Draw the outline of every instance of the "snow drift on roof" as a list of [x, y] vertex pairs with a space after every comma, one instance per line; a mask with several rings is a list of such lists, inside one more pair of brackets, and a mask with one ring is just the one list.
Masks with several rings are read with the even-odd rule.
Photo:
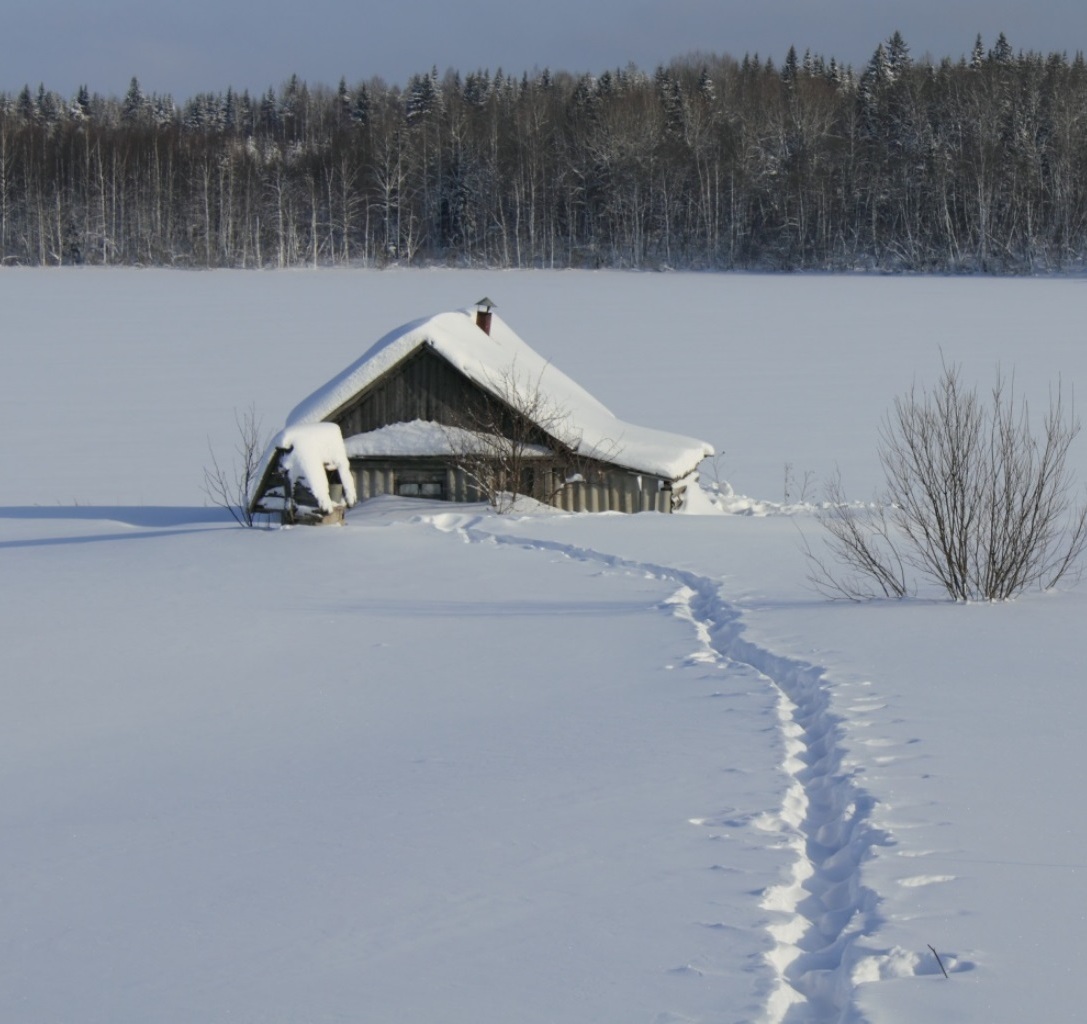
[[570, 437], [560, 439], [579, 438], [578, 451], [636, 471], [676, 479], [692, 471], [703, 458], [713, 454], [713, 447], [700, 440], [622, 422], [590, 394], [533, 350], [494, 313], [489, 335], [476, 326], [472, 310], [445, 312], [404, 325], [384, 336], [358, 360], [299, 404], [286, 419], [289, 426], [318, 422], [331, 416], [377, 379], [422, 345], [429, 345], [468, 378], [500, 399], [511, 392], [533, 396], [538, 390], [548, 411], [564, 415]]
[[[490, 451], [494, 448], [472, 431], [428, 421], [414, 420], [409, 422], [392, 424], [346, 438], [344, 443], [349, 458], [386, 457], [431, 457], [448, 458], [454, 455]], [[545, 456], [551, 454], [550, 449], [536, 445], [524, 445], [523, 454], [527, 456]]]

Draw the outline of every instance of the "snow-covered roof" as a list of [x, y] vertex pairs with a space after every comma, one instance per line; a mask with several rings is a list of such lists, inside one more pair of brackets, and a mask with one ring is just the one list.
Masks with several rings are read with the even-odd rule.
[[331, 469], [337, 471], [344, 489], [344, 500], [349, 507], [357, 503], [354, 482], [340, 429], [338, 424], [319, 422], [286, 427], [275, 436], [264, 455], [254, 479], [258, 491], [250, 497], [251, 503], [260, 497], [260, 490], [273, 460], [279, 455], [279, 467], [285, 473], [291, 488], [297, 483], [302, 483], [314, 496], [321, 512], [331, 512], [334, 504], [330, 494], [327, 470]]
[[591, 395], [532, 349], [499, 317], [493, 313], [489, 335], [477, 326], [472, 309], [442, 313], [410, 323], [391, 331], [342, 372], [299, 404], [286, 419], [289, 427], [325, 420], [420, 346], [427, 345], [482, 388], [499, 398], [508, 398], [512, 384], [517, 394], [538, 395], [549, 413], [563, 415], [570, 437], [579, 439], [578, 451], [636, 471], [677, 479], [691, 472], [703, 458], [713, 454], [712, 446], [696, 439], [627, 423], [619, 419]]

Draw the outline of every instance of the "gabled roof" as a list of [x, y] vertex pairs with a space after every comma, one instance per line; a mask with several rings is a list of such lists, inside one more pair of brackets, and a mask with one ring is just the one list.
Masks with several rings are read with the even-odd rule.
[[586, 455], [602, 454], [606, 461], [639, 472], [677, 480], [694, 470], [702, 459], [713, 454], [713, 447], [704, 442], [672, 433], [636, 426], [618, 419], [596, 399], [531, 348], [494, 313], [489, 335], [475, 325], [474, 312], [468, 309], [443, 313], [409, 323], [387, 334], [346, 369], [299, 404], [288, 416], [287, 426], [318, 422], [329, 418], [421, 346], [429, 346], [473, 382], [499, 399], [507, 398], [512, 383], [521, 394], [539, 394], [548, 410], [566, 415], [571, 434], [580, 438], [579, 451]]

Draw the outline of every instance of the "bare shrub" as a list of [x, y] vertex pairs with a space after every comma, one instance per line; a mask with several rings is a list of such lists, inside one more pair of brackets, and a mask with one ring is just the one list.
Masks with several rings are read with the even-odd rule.
[[810, 470], [804, 471], [803, 475], [798, 477], [794, 464], [790, 461], [786, 461], [784, 465], [783, 492], [783, 503], [787, 505], [795, 501], [801, 504], [809, 504], [815, 494], [816, 478], [814, 471]]
[[250, 506], [251, 491], [257, 480], [257, 475], [267, 440], [262, 434], [261, 424], [253, 405], [241, 412], [235, 409], [235, 421], [237, 432], [233, 459], [229, 467], [220, 462], [209, 440], [208, 445], [212, 465], [204, 469], [204, 492], [215, 506], [226, 509], [238, 524], [247, 527], [254, 526], [255, 513]]
[[1080, 427], [1059, 383], [1036, 435], [1027, 402], [1016, 398], [1013, 384], [999, 370], [987, 402], [963, 384], [959, 367], [945, 365], [939, 382], [931, 392], [915, 386], [896, 400], [879, 433], [879, 454], [886, 486], [874, 505], [862, 510], [848, 506], [838, 480], [828, 491], [828, 509], [822, 516], [833, 561], [845, 571], [830, 571], [825, 562], [812, 558], [812, 579], [822, 590], [853, 598], [882, 595], [900, 597], [909, 592], [906, 569], [939, 586], [954, 600], [1005, 600], [1032, 586], [1050, 588], [1076, 568], [1087, 541], [1087, 506], [1076, 501], [1068, 454]]
[[838, 473], [825, 485], [826, 503], [820, 521], [828, 536], [827, 542], [831, 561], [841, 568], [836, 570], [824, 559], [818, 556], [805, 541], [804, 548], [809, 564], [809, 581], [825, 596], [859, 601], [878, 597], [903, 598], [910, 592], [905, 565], [893, 538], [893, 528], [883, 504], [859, 506], [846, 500], [840, 477]]

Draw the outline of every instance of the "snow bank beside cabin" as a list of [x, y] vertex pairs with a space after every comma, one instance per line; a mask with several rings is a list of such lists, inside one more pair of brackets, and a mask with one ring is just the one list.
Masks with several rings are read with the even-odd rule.
[[339, 426], [333, 423], [310, 423], [286, 428], [278, 433], [271, 443], [256, 477], [259, 487], [277, 458], [280, 471], [287, 477], [288, 493], [292, 493], [296, 485], [302, 484], [314, 497], [321, 512], [330, 513], [336, 504], [330, 495], [329, 472], [337, 472], [343, 487], [343, 503], [351, 507], [356, 503], [357, 497], [346, 450]]
[[474, 382], [502, 400], [512, 393], [541, 397], [547, 410], [567, 417], [570, 437], [560, 438], [564, 443], [578, 438], [577, 450], [583, 455], [602, 458], [629, 469], [675, 480], [687, 475], [706, 457], [714, 454], [713, 446], [693, 438], [629, 424], [617, 418], [605, 406], [526, 344], [499, 316], [493, 314], [489, 335], [476, 325], [473, 311], [465, 309], [416, 320], [385, 335], [358, 360], [303, 401], [287, 417], [288, 426], [302, 425], [326, 420], [387, 371], [422, 345], [428, 345]]

